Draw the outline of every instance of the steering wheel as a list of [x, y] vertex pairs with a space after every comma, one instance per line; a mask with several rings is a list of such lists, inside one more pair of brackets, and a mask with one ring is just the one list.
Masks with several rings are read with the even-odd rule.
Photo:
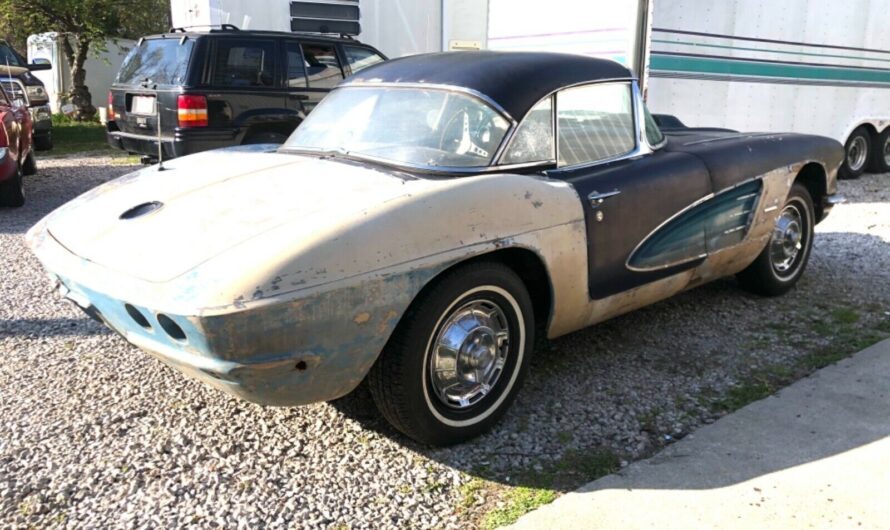
[[[439, 144], [439, 149], [461, 155], [469, 153], [485, 158], [489, 158], [489, 152], [474, 142], [470, 134], [469, 115], [466, 110], [462, 110], [451, 117], [446, 125], [443, 129]], [[458, 134], [452, 135], [450, 134], [455, 127], [459, 127]], [[446, 147], [446, 143], [454, 144], [452, 149]]]

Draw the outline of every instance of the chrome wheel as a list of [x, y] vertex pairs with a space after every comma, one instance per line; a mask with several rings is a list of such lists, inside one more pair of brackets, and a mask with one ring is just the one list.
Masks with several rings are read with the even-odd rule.
[[804, 218], [799, 206], [795, 204], [790, 204], [785, 207], [777, 220], [770, 244], [770, 258], [772, 266], [779, 276], [784, 277], [792, 273], [806, 242], [805, 238], [809, 236], [805, 233], [806, 226]]
[[[854, 172], [858, 172], [864, 168], [868, 157], [868, 148], [867, 139], [860, 135], [852, 139], [847, 151], [847, 165], [850, 171]], [[885, 153], [887, 152], [885, 145]]]
[[503, 373], [507, 360], [511, 338], [508, 320], [500, 306], [490, 300], [478, 299], [467, 302], [452, 313], [442, 324], [440, 330], [431, 346], [429, 369], [430, 379], [435, 395], [441, 403], [452, 409], [465, 409], [474, 405], [492, 390]]

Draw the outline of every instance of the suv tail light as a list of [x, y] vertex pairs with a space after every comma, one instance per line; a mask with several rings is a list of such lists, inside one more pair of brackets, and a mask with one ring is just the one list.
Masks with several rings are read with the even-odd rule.
[[177, 105], [179, 126], [184, 128], [193, 127], [204, 127], [208, 126], [208, 122], [207, 101], [205, 96], [184, 94], [178, 96]]
[[108, 93], [107, 106], [107, 121], [115, 121], [115, 115], [113, 105], [113, 94], [110, 90]]

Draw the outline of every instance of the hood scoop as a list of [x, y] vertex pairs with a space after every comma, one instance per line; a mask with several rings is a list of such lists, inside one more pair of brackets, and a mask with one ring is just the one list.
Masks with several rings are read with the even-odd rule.
[[158, 201], [152, 201], [137, 205], [123, 212], [118, 218], [122, 220], [128, 220], [144, 216], [158, 210], [163, 207], [163, 203]]

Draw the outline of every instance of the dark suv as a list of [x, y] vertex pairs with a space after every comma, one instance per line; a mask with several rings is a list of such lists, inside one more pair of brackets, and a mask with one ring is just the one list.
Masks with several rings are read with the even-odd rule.
[[114, 147], [150, 158], [158, 157], [159, 136], [165, 159], [215, 148], [249, 143], [282, 143], [319, 101], [344, 78], [361, 69], [386, 59], [380, 52], [351, 38], [281, 32], [242, 30], [226, 25], [218, 29], [198, 32], [180, 29], [141, 39], [124, 61], [108, 96], [107, 140]]

